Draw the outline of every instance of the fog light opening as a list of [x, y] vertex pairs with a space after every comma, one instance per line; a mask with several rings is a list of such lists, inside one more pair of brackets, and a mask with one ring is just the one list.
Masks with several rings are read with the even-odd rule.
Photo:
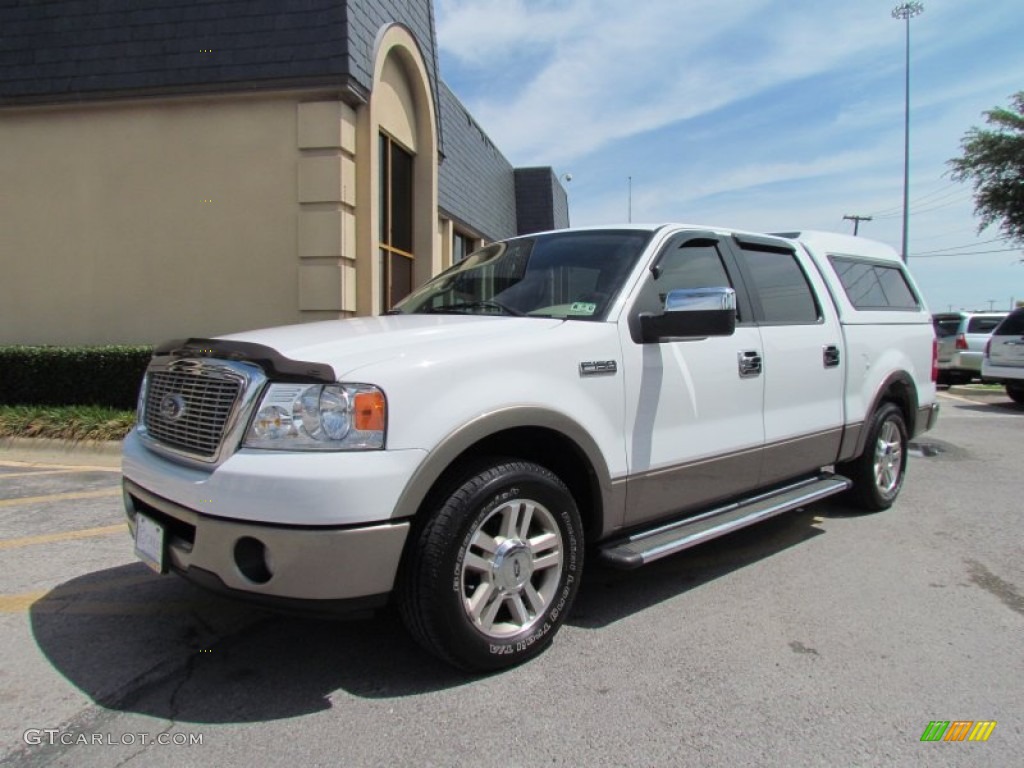
[[257, 539], [250, 537], [242, 537], [236, 543], [234, 549], [234, 559], [239, 570], [245, 578], [256, 584], [265, 584], [272, 578], [273, 574], [269, 564], [268, 554], [265, 545]]

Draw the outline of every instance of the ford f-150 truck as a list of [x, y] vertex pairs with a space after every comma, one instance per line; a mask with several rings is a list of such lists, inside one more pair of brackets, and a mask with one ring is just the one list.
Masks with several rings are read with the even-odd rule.
[[837, 493], [867, 511], [891, 506], [905, 481], [908, 440], [936, 420], [934, 336], [930, 314], [905, 267], [890, 247], [860, 238], [823, 233], [756, 234], [690, 225], [629, 226], [548, 232], [490, 244], [414, 291], [386, 315], [273, 328], [219, 338], [174, 341], [157, 348], [141, 389], [137, 425], [124, 444], [124, 498], [137, 554], [158, 572], [173, 571], [210, 589], [287, 608], [326, 612], [396, 602], [410, 632], [435, 656], [469, 670], [497, 669], [524, 661], [548, 647], [571, 607], [587, 556], [629, 569]]

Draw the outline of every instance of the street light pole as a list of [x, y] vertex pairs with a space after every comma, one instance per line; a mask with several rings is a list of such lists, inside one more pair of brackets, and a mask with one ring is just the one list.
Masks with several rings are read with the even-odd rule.
[[924, 9], [923, 3], [913, 0], [900, 4], [891, 11], [892, 18], [905, 20], [906, 33], [905, 56], [905, 125], [903, 211], [902, 244], [901, 258], [905, 263], [908, 258], [909, 189], [909, 127], [910, 83], [910, 19], [922, 13]]

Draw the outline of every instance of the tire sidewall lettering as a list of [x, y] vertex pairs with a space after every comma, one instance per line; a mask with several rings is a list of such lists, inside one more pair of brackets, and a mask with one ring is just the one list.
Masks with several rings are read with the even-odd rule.
[[[524, 654], [531, 651], [557, 629], [574, 592], [578, 580], [576, 574], [579, 568], [579, 541], [573, 521], [572, 511], [559, 504], [555, 513], [563, 537], [565, 557], [556, 600], [547, 608], [541, 624], [531, 629], [528, 634], [510, 637], [506, 640], [486, 639], [488, 655], [503, 656]], [[485, 501], [463, 529], [451, 572], [451, 588], [462, 612], [461, 602], [463, 598], [462, 569], [474, 534], [478, 527], [496, 509], [511, 500], [519, 498], [532, 499], [550, 506], [552, 490], [543, 485], [534, 485], [515, 482], [487, 495]], [[463, 616], [467, 629], [483, 639], [476, 627], [472, 626]]]
[[[584, 534], [573, 496], [559, 477], [543, 466], [528, 461], [500, 460], [462, 478], [461, 484], [453, 488], [424, 529], [417, 570], [406, 575], [406, 587], [417, 600], [402, 603], [403, 617], [425, 649], [466, 669], [495, 670], [514, 666], [538, 655], [550, 645], [571, 608], [584, 563]], [[557, 576], [549, 570], [544, 591], [550, 601], [529, 620], [486, 631], [473, 620], [466, 606], [467, 578], [464, 570], [480, 527], [501, 507], [517, 501], [537, 504], [544, 508], [546, 531], [557, 531], [561, 538], [561, 562]]]

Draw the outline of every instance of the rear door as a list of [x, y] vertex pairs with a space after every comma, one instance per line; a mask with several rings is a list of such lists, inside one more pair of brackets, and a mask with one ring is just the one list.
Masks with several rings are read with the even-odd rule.
[[989, 357], [990, 365], [1003, 367], [1024, 369], [1024, 312], [1014, 312], [1007, 317], [992, 335]]
[[732, 243], [745, 283], [748, 287], [763, 346], [765, 444], [759, 485], [765, 485], [798, 476], [832, 462], [837, 458], [842, 437], [844, 384], [847, 362], [838, 316], [820, 275], [806, 254], [778, 241], [738, 235]]

